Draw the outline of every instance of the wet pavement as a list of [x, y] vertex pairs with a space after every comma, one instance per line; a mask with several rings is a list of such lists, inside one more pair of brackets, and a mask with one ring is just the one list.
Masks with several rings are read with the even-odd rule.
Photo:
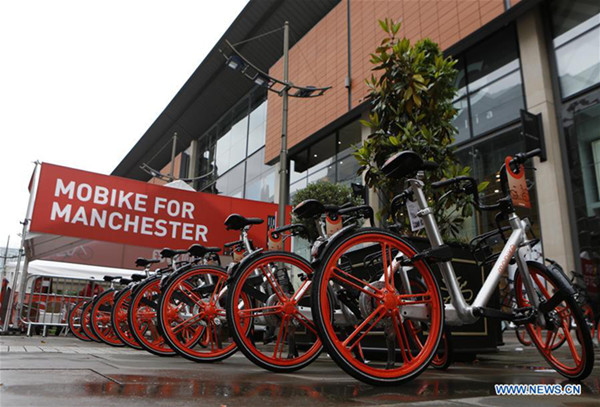
[[582, 382], [582, 396], [495, 396], [494, 383], [563, 384], [569, 383], [548, 367], [533, 348], [523, 348], [517, 342], [509, 343], [494, 354], [482, 355], [473, 363], [455, 363], [446, 371], [428, 370], [412, 382], [396, 387], [378, 388], [363, 384], [346, 375], [325, 355], [304, 370], [291, 374], [279, 375], [262, 370], [248, 361], [239, 353], [223, 362], [212, 364], [197, 364], [178, 357], [159, 358], [145, 352], [122, 348], [113, 348], [95, 343], [86, 343], [70, 337], [40, 337], [0, 336], [0, 403], [1, 407], [18, 406], [149, 406], [281, 406], [390, 406], [394, 405], [509, 406], [600, 406], [600, 349], [596, 348], [596, 366], [591, 376]]

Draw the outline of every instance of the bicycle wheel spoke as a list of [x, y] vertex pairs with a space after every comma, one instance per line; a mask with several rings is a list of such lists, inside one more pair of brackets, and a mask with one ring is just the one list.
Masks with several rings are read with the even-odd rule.
[[538, 287], [542, 293], [546, 298], [546, 299], [550, 299], [552, 297], [548, 291], [545, 286], [539, 279], [538, 275], [533, 273], [530, 274]]
[[[397, 299], [402, 302], [399, 306], [408, 305], [425, 304], [431, 302], [431, 294], [428, 290], [424, 293], [406, 294], [401, 294], [396, 296]], [[418, 300], [412, 298], [417, 297], [423, 297], [423, 299]]]
[[262, 273], [266, 278], [269, 284], [272, 288], [274, 292], [281, 302], [285, 302], [288, 298], [285, 294], [283, 290], [276, 279], [273, 278], [273, 274], [269, 271], [265, 271], [264, 267], [262, 266], [260, 267], [259, 267]]
[[[293, 302], [297, 303], [300, 299], [304, 297], [309, 290], [308, 289], [312, 282], [313, 281], [306, 279], [302, 284], [294, 293], [295, 294], [291, 296]], [[302, 295], [298, 296], [299, 293], [302, 293]]]
[[193, 292], [193, 286], [192, 286], [188, 283], [186, 281], [182, 281], [179, 285], [178, 287], [181, 293], [187, 298], [191, 300], [192, 302], [201, 307], [204, 307], [205, 305], [204, 301]]
[[[386, 314], [382, 312], [383, 306], [379, 305], [357, 328], [341, 343], [345, 346], [349, 346], [348, 345], [363, 329], [367, 328], [358, 340], [354, 342], [350, 348], [350, 350], [366, 336], [373, 328], [383, 317]], [[371, 324], [371, 321], [378, 316], [377, 320]]]
[[[285, 342], [287, 338], [288, 334], [289, 322], [291, 321], [286, 316], [285, 320], [286, 322], [283, 328], [283, 333], [281, 338], [282, 342], [280, 343], [279, 350], [279, 359], [283, 358], [282, 357], [282, 354], [285, 346]], [[289, 340], [288, 343], [289, 345]]]
[[[406, 322], [409, 326], [409, 330], [411, 337], [417, 346], [421, 349], [423, 348], [423, 345], [417, 334], [418, 330], [414, 327], [413, 321], [407, 320]], [[402, 333], [405, 333], [404, 329], [403, 329]], [[403, 324], [400, 325], [403, 327]], [[399, 312], [398, 315], [400, 315]]]
[[563, 320], [562, 323], [563, 331], [572, 356], [576, 363], [576, 364], [580, 364], [581, 359], [578, 354], [572, 337], [570, 333], [570, 327], [568, 327], [566, 321]]
[[202, 318], [203, 314], [197, 314], [175, 326], [171, 331], [175, 334], [184, 329], [185, 328], [187, 328], [192, 324], [196, 322]]
[[284, 316], [281, 321], [281, 322], [276, 340], [274, 347], [273, 354], [272, 358], [277, 358], [277, 353], [279, 346], [282, 341], [282, 337], [284, 328], [284, 324], [286, 323], [286, 317]]
[[216, 284], [213, 292], [211, 295], [210, 300], [212, 303], [216, 303], [219, 298], [220, 293], [222, 286], [225, 282], [226, 281], [226, 277], [220, 276]]
[[556, 338], [557, 336], [558, 331], [548, 330], [546, 337], [546, 342], [545, 340], [544, 348], [545, 350], [552, 349], [553, 346]]
[[[337, 280], [341, 280], [354, 288], [375, 298], [381, 297], [380, 290], [374, 287], [370, 284], [351, 275], [336, 267], [334, 267], [333, 270], [334, 274], [333, 278]], [[341, 276], [339, 273], [341, 273], [348, 278], [346, 278]], [[364, 288], [365, 286], [370, 289]]]
[[297, 319], [301, 324], [316, 335], [318, 335], [316, 329], [313, 322], [307, 319], [302, 313], [298, 312], [294, 314], [293, 313], [293, 317]]
[[275, 305], [273, 306], [269, 306], [253, 308], [243, 309], [239, 309], [239, 313], [242, 318], [254, 317], [271, 315], [280, 314], [280, 305]]
[[[385, 286], [387, 290], [394, 291], [393, 276], [393, 270], [391, 270], [391, 253], [387, 250], [390, 249], [388, 245], [384, 243], [381, 244], [382, 254], [382, 259], [384, 278]], [[388, 258], [388, 254], [390, 255]]]
[[399, 327], [401, 324], [401, 319], [399, 319], [399, 313], [395, 311], [392, 315], [392, 319], [396, 337], [398, 342], [398, 345], [401, 351], [401, 355], [404, 363], [408, 363], [410, 359], [407, 355], [406, 351], [403, 337]]

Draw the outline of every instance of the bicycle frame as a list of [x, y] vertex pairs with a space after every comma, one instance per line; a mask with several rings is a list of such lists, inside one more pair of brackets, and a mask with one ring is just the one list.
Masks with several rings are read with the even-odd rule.
[[[525, 257], [530, 250], [528, 243], [527, 232], [529, 228], [529, 222], [519, 218], [513, 211], [508, 217], [512, 232], [499, 256], [472, 303], [468, 304], [461, 291], [452, 263], [448, 261], [439, 263], [442, 277], [450, 295], [451, 303], [445, 305], [445, 322], [450, 325], [460, 325], [473, 323], [481, 317], [481, 309], [486, 306], [498, 284], [501, 277], [505, 273], [510, 262], [514, 258], [521, 273], [526, 291], [535, 309], [539, 306], [539, 299], [527, 266]], [[422, 218], [426, 232], [432, 248], [441, 247], [444, 243], [433, 213], [422, 190], [424, 173], [419, 171], [416, 178], [408, 180], [419, 208], [418, 216]], [[404, 306], [403, 312], [410, 318], [417, 318], [427, 310], [415, 309], [418, 305]], [[404, 282], [408, 280], [408, 276], [399, 259], [395, 259], [388, 272], [399, 271]], [[537, 315], [540, 319], [544, 317]]]

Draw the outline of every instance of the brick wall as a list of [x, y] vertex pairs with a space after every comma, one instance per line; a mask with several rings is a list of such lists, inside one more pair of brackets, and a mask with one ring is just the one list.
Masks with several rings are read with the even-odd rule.
[[[178, 177], [180, 173], [182, 153], [180, 153], [175, 157], [174, 174], [175, 177]], [[157, 178], [153, 178], [148, 182], [151, 184], [159, 185], [163, 185], [167, 183], [167, 182]], [[161, 169], [160, 172], [162, 174], [167, 175], [170, 173], [171, 167], [171, 163], [169, 162], [166, 166]]]
[[[369, 57], [384, 36], [377, 20], [387, 18], [403, 21], [400, 34], [414, 41], [427, 37], [439, 43], [444, 50], [504, 12], [504, 0], [351, 0], [351, 27], [352, 107], [358, 106], [367, 94], [367, 88], [363, 80], [371, 75]], [[348, 96], [344, 83], [347, 72], [347, 1], [343, 0], [290, 50], [289, 79], [297, 85], [334, 86], [324, 96], [310, 99], [290, 98], [288, 122], [288, 148], [292, 147], [348, 111]], [[268, 115], [265, 159], [269, 161], [278, 156], [280, 147], [281, 123], [281, 98], [270, 91], [268, 98]], [[282, 78], [282, 59], [269, 70], [270, 76]]]

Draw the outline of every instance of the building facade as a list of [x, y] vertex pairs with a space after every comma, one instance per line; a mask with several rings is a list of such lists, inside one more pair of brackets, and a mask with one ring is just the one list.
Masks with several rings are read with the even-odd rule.
[[[171, 136], [177, 132], [175, 175], [191, 179], [196, 190], [270, 202], [277, 201], [282, 101], [278, 94], [268, 91], [225, 67], [225, 61], [218, 51], [226, 46], [225, 40], [238, 43], [275, 29], [290, 21], [291, 40], [289, 78], [294, 84], [333, 87], [321, 97], [305, 99], [291, 98], [289, 106], [288, 147], [290, 158], [290, 194], [317, 180], [342, 183], [359, 182], [358, 165], [350, 153], [369, 132], [359, 122], [369, 111], [365, 79], [371, 75], [369, 57], [384, 36], [377, 20], [387, 18], [403, 21], [400, 34], [414, 41], [427, 37], [439, 43], [446, 54], [458, 60], [457, 94], [454, 103], [457, 110], [455, 147], [461, 162], [471, 167], [475, 178], [492, 182], [485, 194], [490, 201], [497, 192], [497, 171], [505, 157], [525, 149], [520, 117], [521, 109], [541, 116], [548, 160], [536, 163], [537, 171], [531, 173], [534, 208], [527, 213], [544, 242], [544, 253], [572, 270], [599, 266], [600, 226], [600, 2], [593, 0], [340, 0], [327, 1], [252, 0], [162, 114], [112, 174], [150, 181], [151, 175], [139, 170], [141, 164], [171, 172]], [[283, 78], [283, 67], [280, 32], [241, 44], [239, 52], [273, 77]], [[486, 230], [492, 220], [479, 216], [470, 223], [471, 233]]]

